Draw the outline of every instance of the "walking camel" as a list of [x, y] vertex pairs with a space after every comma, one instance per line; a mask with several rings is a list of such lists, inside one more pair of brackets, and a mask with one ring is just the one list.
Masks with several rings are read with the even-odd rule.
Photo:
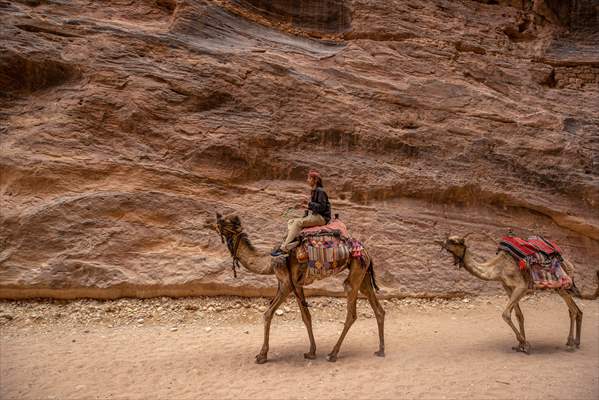
[[[463, 237], [451, 236], [444, 241], [437, 241], [443, 248], [453, 254], [455, 262], [459, 267], [463, 267], [474, 276], [487, 281], [497, 281], [501, 282], [509, 297], [509, 301], [502, 315], [503, 319], [513, 330], [519, 343], [517, 347], [513, 347], [514, 350], [530, 354], [531, 347], [526, 339], [524, 327], [524, 317], [519, 305], [520, 299], [530, 291], [529, 286], [530, 278], [525, 271], [521, 271], [512, 257], [504, 251], [500, 251], [496, 256], [485, 262], [479, 263], [473, 259], [465, 239], [469, 234]], [[580, 346], [580, 338], [583, 313], [578, 307], [568, 290], [556, 289], [558, 294], [563, 298], [569, 310], [570, 322], [570, 328], [566, 344], [568, 351], [573, 351]], [[571, 276], [574, 270], [573, 266], [569, 261], [564, 260], [563, 266], [567, 274]], [[519, 331], [515, 326], [511, 318], [512, 309], [514, 310], [519, 324]], [[574, 339], [574, 326], [576, 326], [576, 334]]]
[[[306, 305], [303, 287], [313, 283], [314, 278], [306, 274], [307, 264], [298, 262], [295, 253], [295, 249], [291, 250], [286, 264], [276, 264], [271, 263], [272, 258], [269, 253], [258, 251], [252, 244], [244, 232], [239, 217], [235, 215], [224, 217], [217, 212], [215, 229], [226, 243], [235, 264], [239, 263], [251, 272], [264, 275], [274, 274], [278, 281], [278, 288], [276, 293], [264, 315], [264, 340], [262, 348], [256, 358], [256, 363], [261, 364], [266, 362], [269, 348], [269, 334], [271, 321], [276, 310], [285, 300], [292, 291], [295, 295], [301, 312], [302, 319], [307, 329], [310, 345], [309, 351], [303, 355], [307, 359], [316, 359], [316, 346], [312, 329], [311, 315]], [[345, 268], [349, 270], [349, 274], [344, 283], [344, 289], [347, 299], [347, 313], [343, 330], [338, 340], [327, 357], [328, 361], [335, 362], [342, 343], [347, 333], [357, 317], [356, 307], [358, 292], [362, 292], [367, 298], [374, 312], [377, 321], [379, 337], [379, 350], [374, 354], [384, 358], [384, 320], [385, 312], [375, 295], [375, 287], [373, 264], [369, 255], [364, 250], [364, 259], [351, 258]]]

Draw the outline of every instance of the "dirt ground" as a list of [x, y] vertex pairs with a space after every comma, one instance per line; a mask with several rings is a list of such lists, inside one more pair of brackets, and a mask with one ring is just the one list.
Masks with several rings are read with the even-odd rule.
[[363, 299], [358, 306], [359, 318], [347, 336], [336, 364], [324, 360], [338, 337], [344, 317], [343, 299], [310, 298], [318, 353], [317, 360], [305, 360], [302, 353], [308, 349], [308, 339], [295, 302], [287, 302], [273, 321], [269, 362], [263, 365], [254, 365], [254, 355], [258, 353], [262, 342], [261, 313], [268, 299], [212, 298], [61, 302], [57, 301], [0, 302], [0, 399], [178, 399], [201, 398], [271, 399], [378, 398], [439, 399], [475, 398], [480, 399], [599, 399], [599, 301], [577, 300], [584, 312], [581, 349], [567, 353], [565, 345], [569, 324], [567, 309], [560, 297], [544, 294], [529, 297], [522, 303], [527, 336], [533, 347], [531, 356], [510, 350], [516, 342], [513, 334], [500, 315], [506, 300], [503, 296], [450, 300], [386, 300], [386, 358], [372, 355], [377, 348], [376, 322], [368, 305]]

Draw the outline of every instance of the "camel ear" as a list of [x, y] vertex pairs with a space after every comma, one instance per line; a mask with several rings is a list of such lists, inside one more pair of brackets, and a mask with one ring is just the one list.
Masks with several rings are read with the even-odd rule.
[[222, 220], [222, 215], [220, 213], [216, 212], [216, 217], [217, 221], [218, 221]]

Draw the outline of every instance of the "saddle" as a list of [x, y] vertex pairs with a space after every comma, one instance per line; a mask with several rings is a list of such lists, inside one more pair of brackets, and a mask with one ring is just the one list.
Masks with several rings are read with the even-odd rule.
[[557, 244], [540, 236], [536, 236], [530, 237], [526, 240], [513, 236], [506, 236], [501, 239], [498, 250], [503, 250], [510, 254], [517, 262], [521, 270], [528, 268], [532, 265], [538, 263], [543, 263], [548, 258], [561, 258], [562, 249]]
[[313, 275], [319, 279], [335, 274], [346, 268], [352, 258], [357, 258], [362, 257], [364, 249], [362, 243], [357, 240], [349, 238], [346, 225], [337, 218], [327, 225], [303, 229], [300, 234], [299, 239], [299, 244], [295, 252], [298, 262], [308, 264], [308, 274]]
[[573, 282], [570, 276], [567, 275], [562, 266], [563, 261], [561, 248], [555, 243], [540, 236], [535, 236], [531, 237], [526, 240], [517, 237], [510, 236], [501, 238], [498, 251], [503, 250], [512, 256], [522, 271], [528, 271], [531, 281], [531, 288], [540, 289], [555, 289], [559, 288], [568, 289], [573, 286]]

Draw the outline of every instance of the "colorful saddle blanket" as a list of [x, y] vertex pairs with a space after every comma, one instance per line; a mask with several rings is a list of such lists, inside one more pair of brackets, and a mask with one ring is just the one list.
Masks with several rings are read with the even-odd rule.
[[337, 219], [333, 219], [326, 225], [322, 226], [318, 226], [307, 228], [302, 229], [300, 235], [304, 236], [308, 236], [317, 233], [324, 233], [337, 232], [341, 237], [345, 238], [349, 237], [348, 230], [345, 224], [341, 220]]
[[562, 266], [563, 259], [561, 255], [562, 250], [557, 244], [540, 236], [535, 236], [531, 237], [526, 240], [517, 237], [509, 236], [501, 239], [498, 250], [504, 250], [513, 257], [521, 270], [527, 270], [530, 274], [532, 287], [537, 289], [552, 288], [562, 288], [567, 289], [572, 286], [572, 279], [565, 272]]
[[[328, 224], [327, 229], [318, 229], [311, 228], [310, 231], [303, 230], [301, 236], [301, 245], [296, 248], [296, 257], [299, 262], [308, 264], [308, 275], [311, 275], [318, 279], [321, 279], [339, 272], [347, 266], [351, 258], [361, 258], [364, 254], [364, 247], [360, 241], [353, 239], [349, 239], [339, 232], [347, 232], [347, 230], [342, 222], [337, 220], [340, 224]], [[334, 229], [330, 229], [332, 225]]]
[[537, 263], [541, 263], [548, 257], [561, 257], [561, 249], [553, 242], [545, 239], [539, 236], [534, 236], [525, 240], [521, 238], [512, 236], [502, 237], [498, 248], [507, 252], [515, 258], [521, 270], [528, 268], [532, 265]]

